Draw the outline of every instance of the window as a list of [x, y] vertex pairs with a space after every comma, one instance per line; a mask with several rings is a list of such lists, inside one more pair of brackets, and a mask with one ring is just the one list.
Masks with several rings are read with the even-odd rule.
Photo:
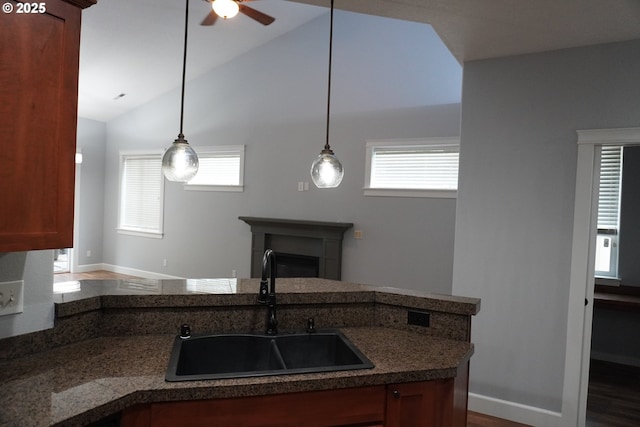
[[365, 189], [364, 194], [371, 196], [430, 197], [455, 198], [457, 194], [459, 154], [459, 138], [430, 138], [414, 140], [374, 141], [367, 142], [367, 156]]
[[161, 167], [162, 152], [120, 152], [120, 189], [119, 224], [118, 229], [121, 233], [160, 238], [163, 232], [163, 204], [164, 182]]
[[205, 147], [197, 149], [199, 160], [199, 168], [195, 177], [185, 185], [185, 189], [190, 190], [213, 191], [243, 191], [244, 151], [244, 145], [230, 146]]
[[595, 268], [597, 276], [616, 277], [617, 272], [619, 226], [619, 217], [623, 148], [619, 146], [603, 146], [601, 150], [599, 191], [597, 224], [598, 230], [597, 235]]

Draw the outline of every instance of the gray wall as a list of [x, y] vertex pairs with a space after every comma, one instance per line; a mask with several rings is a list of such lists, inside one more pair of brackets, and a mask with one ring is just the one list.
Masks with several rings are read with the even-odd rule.
[[53, 278], [53, 250], [48, 250], [26, 252], [0, 253], [0, 282], [6, 282], [24, 280], [24, 313], [0, 316], [0, 339], [7, 337], [50, 328], [53, 324], [53, 306], [52, 302], [53, 292], [52, 286]]
[[453, 287], [453, 294], [482, 297], [482, 310], [474, 320], [472, 339], [476, 344], [476, 352], [471, 362], [470, 391], [481, 395], [554, 411], [560, 411], [563, 386], [577, 145], [576, 129], [640, 126], [640, 41], [635, 41], [468, 63], [464, 64], [460, 181], [456, 218]]
[[[444, 199], [363, 197], [366, 139], [454, 136], [459, 135], [461, 68], [442, 45], [432, 47], [434, 32], [425, 25], [341, 12], [336, 15], [331, 130], [331, 144], [346, 168], [345, 179], [337, 190], [318, 190], [311, 184], [310, 192], [297, 192], [297, 181], [310, 181], [309, 168], [324, 144], [326, 101], [328, 15], [319, 18], [187, 84], [184, 133], [194, 148], [209, 145], [246, 144], [245, 192], [235, 193], [184, 191], [182, 184], [165, 183], [164, 239], [160, 240], [117, 234], [118, 154], [121, 149], [166, 148], [178, 133], [179, 91], [174, 91], [107, 124], [104, 248], [104, 263], [183, 277], [228, 277], [234, 269], [241, 278], [250, 276], [250, 228], [238, 216], [257, 216], [351, 222], [363, 232], [363, 239], [355, 241], [350, 230], [345, 240], [343, 279], [447, 293], [451, 292], [455, 199]], [[429, 60], [441, 64], [430, 71]], [[428, 106], [431, 101], [446, 105]]]
[[[78, 122], [77, 139], [77, 145], [83, 156], [83, 162], [79, 167], [77, 177], [79, 181], [78, 210], [75, 214], [78, 225], [77, 244], [75, 248], [78, 252], [78, 263], [81, 267], [102, 262], [104, 210], [104, 195], [106, 123], [80, 118]], [[87, 256], [87, 251], [91, 251], [91, 256]]]

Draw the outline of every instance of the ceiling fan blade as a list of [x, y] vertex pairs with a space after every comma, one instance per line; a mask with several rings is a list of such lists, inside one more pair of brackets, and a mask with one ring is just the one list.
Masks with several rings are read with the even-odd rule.
[[250, 7], [246, 6], [242, 4], [239, 4], [239, 11], [249, 17], [259, 22], [264, 25], [268, 25], [275, 21], [275, 18], [272, 17]]
[[216, 20], [217, 20], [218, 16], [212, 9], [209, 13], [200, 24], [200, 25], [205, 26], [210, 26], [214, 24], [215, 24]]

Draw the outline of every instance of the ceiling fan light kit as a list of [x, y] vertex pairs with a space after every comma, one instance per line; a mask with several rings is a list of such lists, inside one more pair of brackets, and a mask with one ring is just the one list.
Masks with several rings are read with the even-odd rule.
[[197, 154], [184, 138], [183, 131], [184, 105], [184, 100], [186, 69], [187, 46], [188, 24], [189, 0], [185, 0], [186, 5], [185, 18], [185, 30], [181, 98], [180, 123], [180, 131], [178, 137], [165, 152], [162, 159], [162, 170], [165, 177], [170, 181], [183, 182], [187, 182], [195, 176], [198, 170], [199, 162]]
[[225, 19], [233, 18], [239, 13], [243, 14], [266, 26], [274, 22], [275, 18], [261, 12], [242, 3], [248, 2], [253, 0], [203, 0], [212, 3], [212, 9], [200, 24], [204, 26], [210, 26], [216, 23], [218, 17]]
[[344, 170], [342, 165], [331, 149], [329, 142], [330, 116], [331, 92], [332, 56], [333, 23], [334, 9], [334, 0], [331, 0], [330, 23], [329, 52], [328, 90], [327, 97], [326, 134], [326, 142], [324, 147], [320, 154], [312, 164], [310, 172], [314, 184], [319, 188], [334, 188], [339, 186], [344, 176]]
[[235, 1], [231, 0], [214, 0], [212, 3], [212, 8], [218, 16], [224, 19], [233, 18], [238, 14], [239, 10], [239, 5]]

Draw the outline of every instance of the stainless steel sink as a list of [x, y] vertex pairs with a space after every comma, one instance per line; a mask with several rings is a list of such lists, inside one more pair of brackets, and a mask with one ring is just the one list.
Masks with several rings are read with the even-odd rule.
[[182, 381], [309, 373], [373, 368], [373, 364], [338, 330], [320, 330], [314, 333], [300, 333], [282, 334], [274, 336], [255, 334], [226, 334], [199, 336], [183, 339], [176, 337], [173, 347], [166, 375], [166, 381]]

